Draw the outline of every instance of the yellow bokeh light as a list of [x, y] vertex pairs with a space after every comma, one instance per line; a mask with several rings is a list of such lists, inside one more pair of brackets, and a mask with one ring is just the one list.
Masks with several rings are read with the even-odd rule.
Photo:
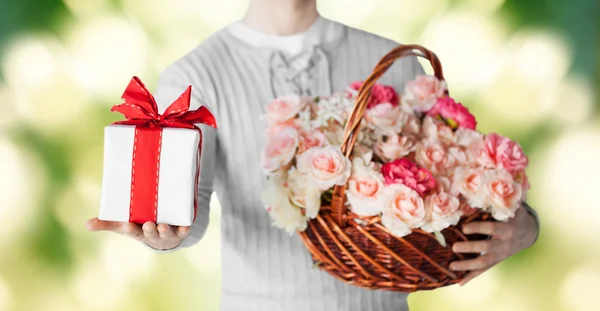
[[544, 33], [530, 33], [516, 37], [506, 48], [506, 57], [501, 65], [497, 76], [489, 87], [481, 89], [481, 102], [492, 110], [495, 116], [514, 127], [524, 129], [536, 126], [538, 122], [544, 121], [552, 112], [558, 103], [556, 91], [567, 71], [569, 59], [569, 54], [567, 46], [557, 38], [548, 35]]
[[402, 44], [406, 44], [419, 43], [418, 37], [420, 28], [424, 27], [431, 20], [435, 18], [447, 9], [449, 0], [426, 1], [418, 0], [405, 0], [401, 1], [393, 0], [381, 0], [377, 1], [377, 7], [371, 11], [371, 16], [377, 18], [379, 17], [386, 18], [391, 15], [397, 17], [394, 19], [395, 27], [391, 28], [384, 23], [378, 24], [365, 23], [365, 26], [371, 26], [367, 30], [372, 31], [380, 35], [397, 41]]
[[535, 85], [542, 85], [554, 82], [560, 81], [568, 71], [570, 64], [571, 54], [570, 49], [566, 42], [557, 35], [546, 31], [539, 30], [519, 33], [509, 44], [514, 47], [513, 54], [514, 64], [519, 76]]
[[102, 243], [102, 250], [100, 256], [105, 272], [114, 282], [126, 285], [134, 282], [144, 276], [148, 276], [152, 275], [152, 270], [154, 266], [155, 253], [151, 249], [147, 248], [139, 242], [133, 239], [123, 236], [114, 234], [105, 238]]
[[8, 244], [12, 242], [14, 236], [18, 236], [23, 230], [27, 230], [33, 225], [37, 207], [39, 203], [40, 190], [45, 178], [39, 165], [10, 141], [0, 135], [0, 203], [1, 201], [0, 213], [0, 247], [8, 247]]
[[147, 39], [143, 31], [136, 25], [120, 17], [107, 15], [88, 20], [81, 26], [68, 35], [68, 48], [71, 53], [70, 68], [81, 88], [97, 96], [114, 98], [116, 94], [121, 94], [131, 77], [135, 75], [143, 77], [146, 72], [148, 45]]
[[596, 261], [587, 265], [583, 265], [572, 270], [564, 279], [561, 285], [560, 295], [561, 301], [565, 309], [563, 310], [576, 311], [595, 311], [600, 310], [600, 300], [598, 300], [598, 289], [600, 289], [600, 268]]
[[468, 10], [456, 10], [434, 19], [425, 31], [422, 38], [423, 44], [438, 55], [442, 63], [445, 75], [448, 81], [450, 90], [455, 94], [463, 94], [472, 92], [488, 85], [498, 72], [501, 58], [498, 54], [506, 35], [503, 24], [491, 17]]
[[89, 101], [88, 95], [78, 87], [74, 77], [70, 75], [67, 64], [66, 53], [53, 37], [24, 37], [12, 43], [9, 48], [7, 53], [2, 61], [7, 84], [10, 89], [10, 103], [21, 119], [26, 121], [35, 127], [43, 128], [45, 132], [54, 128], [68, 126], [68, 121], [78, 117]]
[[13, 299], [11, 291], [5, 281], [0, 277], [0, 310], [11, 310], [13, 305]]
[[598, 161], [600, 157], [600, 128], [591, 126], [578, 130], [573, 130], [562, 135], [551, 147], [539, 152], [545, 159], [538, 158], [539, 163], [533, 165], [539, 166], [541, 179], [532, 181], [536, 190], [529, 193], [535, 197], [535, 201], [540, 202], [541, 210], [548, 227], [552, 227], [562, 235], [574, 238], [600, 242], [600, 209], [596, 206], [600, 199], [600, 192], [598, 191], [597, 176], [600, 176], [600, 165]]
[[78, 270], [75, 273], [75, 278], [72, 291], [85, 310], [113, 310], [124, 298], [127, 294], [127, 284], [114, 281], [105, 271], [102, 264], [94, 260], [90, 260], [79, 264]]
[[475, 306], [480, 305], [487, 301], [491, 300], [497, 293], [499, 289], [498, 270], [497, 268], [489, 271], [470, 282], [465, 287], [455, 286], [451, 286], [443, 289], [443, 296], [450, 300], [456, 300], [461, 301], [461, 304]]
[[594, 89], [589, 81], [580, 76], [573, 76], [565, 79], [557, 89], [548, 90], [547, 95], [552, 97], [551, 100], [555, 100], [556, 104], [552, 116], [558, 124], [572, 125], [576, 125], [580, 124], [590, 117], [594, 103]]
[[60, 223], [75, 235], [80, 235], [84, 228], [84, 223], [87, 219], [98, 216], [100, 197], [100, 182], [101, 181], [78, 175], [73, 178], [73, 187], [66, 188], [57, 198], [54, 213]]

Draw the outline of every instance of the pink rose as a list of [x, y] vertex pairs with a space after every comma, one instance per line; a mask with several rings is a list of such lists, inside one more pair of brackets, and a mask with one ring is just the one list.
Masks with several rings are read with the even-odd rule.
[[327, 145], [327, 138], [323, 133], [319, 131], [315, 131], [311, 133], [310, 132], [302, 131], [300, 134], [300, 139], [299, 143], [298, 154], [304, 153], [307, 150], [314, 147], [321, 147]]
[[[367, 108], [369, 109], [381, 104], [387, 103], [393, 106], [398, 106], [399, 102], [398, 94], [396, 92], [393, 87], [379, 84], [375, 84], [371, 90], [371, 94]], [[357, 81], [351, 84], [350, 87], [351, 90], [358, 91], [364, 82]]]
[[414, 163], [407, 159], [400, 159], [384, 164], [381, 169], [386, 185], [398, 184], [402, 184], [416, 191], [421, 195], [424, 194], [430, 190], [435, 188], [436, 184], [435, 180], [431, 172], [424, 168], [418, 166]]
[[394, 135], [400, 133], [408, 118], [400, 106], [394, 106], [388, 103], [383, 103], [365, 111], [365, 120], [376, 129], [386, 135]]
[[440, 231], [452, 225], [456, 225], [462, 215], [462, 211], [460, 208], [460, 202], [457, 197], [445, 192], [441, 192], [437, 193], [434, 193], [426, 197], [424, 202], [426, 213], [426, 221], [421, 228], [425, 231], [430, 232]]
[[283, 122], [275, 123], [274, 123], [268, 126], [266, 133], [269, 136], [275, 136], [279, 133], [286, 130], [286, 129], [290, 128], [294, 130], [299, 131], [301, 130], [301, 127], [298, 121], [298, 119], [291, 119]]
[[427, 140], [432, 141], [437, 141], [441, 142], [445, 145], [452, 145], [455, 139], [454, 132], [446, 123], [442, 121], [429, 116], [425, 116], [423, 120], [422, 129], [421, 135]]
[[281, 97], [276, 99], [266, 106], [266, 116], [269, 123], [273, 123], [284, 122], [293, 118], [304, 108], [309, 101], [308, 99], [295, 95]]
[[441, 81], [434, 76], [426, 75], [418, 75], [415, 80], [408, 81], [405, 86], [405, 95], [404, 99], [412, 106], [414, 110], [421, 112], [426, 112], [432, 108], [436, 103], [438, 99], [444, 95], [447, 88], [446, 81]]
[[351, 210], [356, 214], [360, 216], [373, 216], [379, 214], [381, 211], [382, 205], [380, 204], [381, 194], [384, 188], [384, 182], [381, 173], [368, 166], [360, 159], [355, 159], [353, 162], [352, 173], [348, 181], [348, 185], [346, 193]]
[[416, 191], [402, 184], [393, 184], [385, 188], [382, 197], [382, 212], [381, 223], [394, 235], [400, 237], [410, 234], [412, 232], [411, 228], [417, 228], [423, 225], [425, 221], [425, 211], [423, 199]]
[[299, 142], [299, 136], [297, 131], [292, 128], [286, 128], [274, 136], [268, 136], [261, 158], [261, 166], [264, 172], [268, 174], [290, 163], [296, 153]]
[[447, 174], [452, 169], [459, 165], [461, 163], [454, 157], [461, 155], [457, 153], [454, 155], [444, 146], [440, 142], [424, 141], [417, 145], [415, 156], [416, 163], [426, 168], [435, 175], [440, 175]]
[[[524, 152], [519, 144], [505, 137], [501, 138], [502, 143], [498, 147], [496, 151], [496, 161], [499, 168], [503, 168], [507, 170], [512, 173], [519, 171], [524, 170], [528, 163], [528, 159]], [[493, 133], [487, 136], [494, 135], [499, 135]]]
[[309, 184], [321, 190], [327, 190], [335, 185], [344, 185], [350, 176], [351, 172], [351, 163], [349, 159], [344, 156], [338, 147], [329, 146], [323, 147], [316, 147], [309, 149], [305, 152], [297, 157], [297, 169], [302, 173], [307, 174]]
[[488, 170], [483, 175], [483, 191], [487, 197], [488, 204], [491, 209], [492, 216], [496, 219], [502, 221], [514, 217], [515, 212], [520, 205], [522, 197], [522, 192], [521, 185], [514, 180], [508, 171], [501, 169], [497, 169], [495, 170]]
[[472, 145], [471, 149], [475, 156], [478, 163], [487, 168], [503, 168], [512, 173], [519, 171], [524, 170], [528, 163], [528, 159], [519, 145], [507, 138], [495, 133], [492, 133], [485, 136], [484, 142], [478, 141]]
[[375, 144], [374, 149], [376, 155], [384, 162], [388, 162], [404, 157], [415, 150], [416, 146], [415, 143], [415, 139], [409, 136], [393, 135], [379, 141]]
[[452, 98], [447, 96], [443, 96], [437, 100], [436, 104], [426, 113], [430, 116], [439, 117], [443, 118], [452, 128], [462, 128], [475, 129], [477, 123], [475, 118], [469, 111], [469, 110], [460, 103], [455, 102]]
[[460, 167], [455, 170], [452, 183], [452, 191], [460, 193], [466, 198], [469, 205], [475, 208], [485, 209], [487, 206], [487, 197], [482, 189], [483, 183], [483, 177], [484, 171], [479, 169], [473, 169], [462, 167]]

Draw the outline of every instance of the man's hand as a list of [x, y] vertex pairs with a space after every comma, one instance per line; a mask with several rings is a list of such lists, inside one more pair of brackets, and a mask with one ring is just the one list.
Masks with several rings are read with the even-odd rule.
[[190, 234], [190, 226], [170, 226], [166, 224], [160, 224], [156, 225], [152, 222], [147, 222], [142, 226], [134, 223], [126, 222], [116, 222], [99, 220], [98, 218], [92, 218], [86, 222], [86, 227], [91, 231], [111, 231], [117, 233], [126, 235], [146, 244], [154, 249], [163, 250], [171, 249], [176, 247], [180, 244], [182, 240]]
[[479, 253], [482, 255], [474, 259], [457, 261], [450, 264], [450, 269], [458, 271], [472, 271], [459, 283], [462, 287], [468, 282], [507, 258], [532, 245], [536, 239], [537, 231], [536, 220], [523, 208], [519, 208], [514, 218], [507, 222], [475, 222], [468, 224], [463, 227], [464, 234], [479, 234], [492, 235], [491, 239], [482, 241], [476, 241], [458, 242], [453, 245], [453, 251], [456, 253]]

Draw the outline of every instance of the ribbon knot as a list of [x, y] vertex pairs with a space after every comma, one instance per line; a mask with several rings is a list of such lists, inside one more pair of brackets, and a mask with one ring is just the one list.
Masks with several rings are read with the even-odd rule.
[[198, 123], [205, 124], [217, 129], [216, 121], [213, 115], [206, 107], [202, 106], [196, 110], [190, 111], [191, 89], [191, 85], [170, 105], [167, 108], [163, 114], [159, 114], [157, 104], [155, 99], [138, 77], [133, 77], [121, 98], [125, 101], [123, 104], [113, 106], [111, 111], [123, 114], [128, 120], [115, 122], [115, 124], [124, 124], [151, 127], [155, 125], [162, 127], [195, 128]]

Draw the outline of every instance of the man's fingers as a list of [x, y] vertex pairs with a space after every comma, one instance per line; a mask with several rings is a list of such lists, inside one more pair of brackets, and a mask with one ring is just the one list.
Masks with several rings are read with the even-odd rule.
[[191, 227], [189, 226], [180, 226], [179, 228], [178, 226], [176, 233], [178, 237], [182, 239], [186, 237], [190, 234], [191, 230]]
[[159, 224], [156, 226], [159, 233], [160, 238], [163, 239], [171, 239], [176, 238], [176, 233], [175, 235], [174, 227], [172, 227], [167, 224]]
[[93, 231], [111, 231], [120, 232], [122, 224], [124, 224], [122, 222], [106, 221], [100, 220], [97, 218], [93, 218], [88, 220], [85, 224], [88, 230]]
[[144, 235], [140, 226], [134, 223], [124, 223], [121, 227], [122, 233], [137, 239], [141, 239], [145, 236]]
[[144, 235], [147, 239], [156, 239], [159, 237], [159, 233], [157, 230], [156, 226], [153, 222], [149, 221], [145, 223], [144, 223], [142, 227]]
[[506, 223], [499, 222], [483, 221], [478, 222], [474, 222], [464, 225], [462, 231], [466, 234], [479, 234], [492, 235], [497, 234], [501, 232]]
[[473, 271], [481, 269], [485, 269], [489, 268], [495, 264], [495, 260], [493, 254], [487, 254], [478, 257], [474, 259], [456, 261], [450, 264], [450, 269], [456, 271]]
[[456, 242], [453, 246], [452, 250], [456, 253], [483, 253], [485, 254], [490, 253], [500, 248], [502, 242], [500, 240], [492, 239], [490, 240], [476, 241], [472, 241]]

